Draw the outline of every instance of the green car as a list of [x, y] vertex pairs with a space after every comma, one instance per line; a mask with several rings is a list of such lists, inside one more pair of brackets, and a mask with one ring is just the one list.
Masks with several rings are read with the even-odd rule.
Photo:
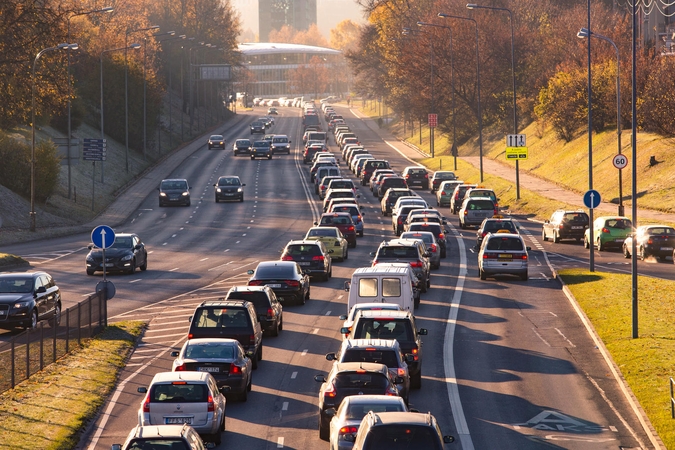
[[[594, 220], [593, 225], [593, 235], [594, 247], [598, 247], [598, 251], [603, 251], [609, 248], [617, 248], [621, 249], [625, 240], [633, 231], [632, 221], [628, 218], [623, 216], [602, 216]], [[584, 248], [590, 248], [590, 229], [586, 229], [584, 236]]]
[[437, 206], [441, 207], [444, 206], [450, 206], [452, 196], [457, 185], [464, 184], [464, 182], [460, 180], [449, 180], [445, 181], [442, 181], [438, 188], [436, 190], [436, 196]]
[[335, 227], [313, 227], [308, 230], [304, 240], [318, 240], [324, 243], [326, 249], [331, 250], [331, 259], [335, 259], [342, 261], [348, 259], [348, 241], [344, 237], [339, 229]]

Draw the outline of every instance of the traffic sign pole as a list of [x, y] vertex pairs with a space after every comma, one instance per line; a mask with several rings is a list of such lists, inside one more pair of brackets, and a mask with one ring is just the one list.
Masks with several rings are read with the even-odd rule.
[[585, 206], [589, 208], [589, 247], [590, 251], [589, 258], [589, 271], [594, 273], [594, 235], [593, 231], [594, 217], [594, 209], [600, 205], [601, 201], [601, 197], [598, 191], [590, 189], [584, 194], [583, 199]]
[[[613, 157], [613, 160], [612, 160], [614, 167], [618, 169], [619, 195], [619, 200], [618, 215], [624, 216], [623, 194], [622, 193], [622, 169], [628, 166], [628, 161], [626, 156], [620, 153], [621, 149], [619, 146], [619, 153]], [[620, 134], [619, 139], [620, 141]]]
[[[516, 196], [517, 200], [520, 200], [519, 165], [519, 159], [527, 159], [526, 134], [511, 134], [506, 136], [507, 155], [507, 159], [515, 159]], [[513, 149], [514, 148], [524, 148], [524, 157], [522, 152], [518, 152], [517, 156], [509, 155], [509, 148]], [[515, 115], [515, 80], [514, 82], [514, 128], [517, 128], [517, 121]]]

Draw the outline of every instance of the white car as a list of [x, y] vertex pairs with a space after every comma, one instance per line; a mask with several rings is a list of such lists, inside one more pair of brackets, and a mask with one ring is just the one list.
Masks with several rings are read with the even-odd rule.
[[518, 234], [498, 232], [487, 234], [483, 239], [478, 256], [479, 278], [484, 281], [488, 276], [502, 274], [517, 275], [524, 281], [528, 281], [528, 261], [529, 257], [528, 252], [531, 249], [525, 245], [523, 238]]
[[[340, 315], [339, 318], [344, 321], [342, 328], [347, 328], [351, 329], [351, 327], [357, 314], [361, 311], [370, 310], [402, 310], [401, 306], [397, 304], [393, 303], [356, 303], [351, 309], [347, 315]], [[344, 334], [343, 337], [347, 338], [349, 334]]]

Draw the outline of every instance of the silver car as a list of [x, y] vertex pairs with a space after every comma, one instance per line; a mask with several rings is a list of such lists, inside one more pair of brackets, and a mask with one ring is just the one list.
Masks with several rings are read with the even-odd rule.
[[425, 244], [426, 248], [430, 255], [429, 258], [431, 269], [439, 269], [441, 264], [440, 247], [433, 233], [420, 231], [411, 231], [409, 232], [405, 232], [400, 235], [400, 239], [421, 239]]
[[498, 215], [498, 209], [495, 202], [491, 198], [485, 197], [466, 197], [463, 202], [458, 214], [459, 216], [459, 225], [463, 230], [469, 226], [477, 226], [481, 225], [484, 219]]
[[219, 389], [215, 380], [209, 372], [186, 371], [184, 372], [161, 372], [156, 374], [152, 380], [149, 387], [139, 387], [138, 392], [147, 394], [138, 409], [138, 420], [140, 426], [177, 424], [189, 424], [205, 439], [219, 445], [221, 441], [221, 435], [225, 428], [225, 418], [226, 400], [223, 393], [229, 391], [229, 387], [225, 386]]
[[524, 240], [519, 234], [507, 233], [489, 233], [484, 238], [478, 256], [479, 278], [484, 281], [488, 276], [500, 274], [518, 275], [524, 281], [528, 281], [528, 263], [530, 247], [526, 247]]
[[380, 412], [407, 412], [408, 410], [402, 398], [397, 396], [379, 395], [353, 395], [344, 398], [337, 411], [330, 409], [325, 412], [333, 416], [330, 423], [330, 450], [337, 450], [351, 449], [358, 429], [363, 418], [369, 411]]

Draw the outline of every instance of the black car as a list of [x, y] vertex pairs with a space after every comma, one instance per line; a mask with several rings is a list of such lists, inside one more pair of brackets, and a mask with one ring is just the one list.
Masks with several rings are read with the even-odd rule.
[[[395, 188], [391, 187], [393, 188], [388, 188], [384, 194], [381, 198], [381, 210], [383, 215], [388, 215], [392, 213], [393, 207], [399, 197], [410, 196], [418, 196], [413, 190], [406, 188]], [[385, 178], [381, 185], [386, 181], [393, 177]]]
[[186, 179], [165, 179], [160, 183], [159, 192], [159, 206], [171, 205], [175, 204], [180, 205], [190, 206], [191, 202], [190, 197], [190, 187]]
[[638, 258], [644, 260], [649, 257], [656, 257], [663, 262], [667, 257], [675, 254], [675, 229], [669, 225], [653, 225], [645, 225], [637, 227], [634, 232], [624, 240], [622, 249], [625, 257], [627, 258], [631, 257], [633, 241], [635, 239], [636, 249], [636, 254]]
[[275, 293], [280, 301], [291, 300], [302, 305], [310, 298], [310, 282], [309, 275], [303, 270], [299, 264], [293, 261], [266, 261], [259, 263], [256, 269], [246, 272], [251, 276], [248, 282], [248, 286], [269, 286]]
[[171, 356], [176, 358], [173, 363], [172, 372], [194, 371], [207, 372], [213, 376], [219, 388], [226, 386], [230, 388], [227, 394], [234, 394], [240, 401], [245, 401], [252, 386], [252, 363], [251, 358], [253, 354], [247, 355], [241, 344], [236, 339], [211, 338], [191, 339], [186, 341], [180, 351], [172, 351]]
[[209, 137], [208, 144], [208, 148], [209, 150], [215, 148], [225, 149], [226, 142], [223, 136], [221, 135], [212, 135]]
[[400, 189], [404, 189], [409, 187], [407, 181], [402, 177], [393, 176], [391, 177], [387, 177], [380, 182], [378, 188], [378, 197], [381, 199], [386, 193], [388, 189], [393, 188]]
[[424, 167], [416, 166], [411, 166], [405, 168], [402, 174], [403, 178], [407, 181], [408, 186], [412, 187], [416, 187], [418, 186], [425, 190], [429, 188], [429, 175], [427, 171]]
[[240, 300], [225, 300], [221, 298], [215, 301], [206, 301], [200, 304], [189, 319], [190, 325], [188, 332], [188, 339], [205, 338], [225, 338], [238, 340], [252, 360], [252, 368], [257, 369], [258, 361], [262, 360], [263, 352], [263, 331], [253, 304], [249, 302]]
[[452, 180], [456, 180], [457, 178], [454, 172], [450, 171], [436, 171], [433, 175], [430, 181], [430, 190], [432, 193], [437, 191], [440, 185], [443, 181]]
[[311, 240], [307, 241], [303, 240], [293, 240], [288, 243], [282, 252], [281, 257], [281, 261], [293, 261], [299, 264], [303, 270], [311, 276], [321, 277], [326, 282], [332, 275], [332, 259], [326, 247], [321, 241]]
[[271, 145], [271, 141], [261, 140], [259, 141], [255, 141], [251, 149], [250, 156], [251, 160], [253, 160], [257, 157], [265, 157], [268, 159], [272, 159], [273, 153]]
[[244, 202], [244, 192], [243, 187], [247, 185], [241, 183], [239, 176], [221, 176], [214, 185], [215, 189], [215, 202], [217, 203], [223, 200], [236, 200], [240, 202]]
[[291, 147], [290, 146], [291, 142], [288, 137], [289, 136], [283, 135], [274, 135], [272, 139], [272, 150], [273, 154], [282, 153], [290, 154]]
[[265, 134], [265, 131], [266, 127], [265, 122], [258, 120], [253, 122], [252, 122], [250, 126], [250, 133], [251, 135], [256, 134]]
[[384, 169], [390, 168], [389, 162], [385, 160], [372, 159], [367, 161], [361, 171], [361, 176], [360, 174], [361, 181], [361, 185], [365, 186], [369, 184], [371, 176], [375, 170]]
[[[122, 272], [130, 274], [134, 273], [137, 267], [143, 271], [147, 270], [147, 250], [138, 235], [130, 233], [118, 233], [112, 246], [106, 248], [105, 255], [106, 259], [105, 266], [106, 272]], [[88, 244], [89, 252], [86, 258], [86, 271], [87, 275], [93, 275], [97, 271], [103, 271], [103, 264], [102, 260], [103, 254], [102, 250], [92, 244]]]
[[19, 328], [30, 329], [36, 328], [40, 320], [48, 320], [51, 327], [55, 327], [59, 325], [61, 317], [61, 297], [60, 290], [51, 276], [45, 272], [35, 272], [31, 273], [6, 273], [0, 274], [0, 328], [7, 329]]
[[279, 332], [283, 329], [283, 309], [273, 290], [267, 286], [234, 286], [227, 292], [225, 300], [244, 300], [253, 303], [255, 309], [260, 323], [264, 331], [268, 331], [273, 336], [278, 336]]
[[252, 144], [251, 140], [247, 139], [237, 139], [233, 145], [233, 150], [234, 156], [236, 156], [241, 153], [250, 154], [251, 150]]
[[586, 230], [589, 226], [589, 216], [585, 211], [577, 210], [578, 211], [557, 210], [552, 215], [550, 219], [545, 221], [542, 227], [542, 240], [546, 241], [550, 238], [556, 243], [563, 239], [574, 239], [579, 243], [583, 238]]

